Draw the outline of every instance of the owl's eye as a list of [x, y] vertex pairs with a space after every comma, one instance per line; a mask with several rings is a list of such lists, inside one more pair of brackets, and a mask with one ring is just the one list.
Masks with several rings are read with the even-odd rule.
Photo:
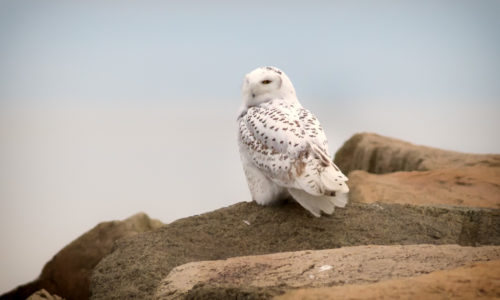
[[266, 85], [271, 83], [273, 81], [269, 80], [264, 80], [262, 81], [261, 82], [261, 83]]

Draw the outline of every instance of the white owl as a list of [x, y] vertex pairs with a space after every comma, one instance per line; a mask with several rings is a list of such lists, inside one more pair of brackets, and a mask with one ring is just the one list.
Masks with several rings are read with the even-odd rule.
[[243, 102], [237, 120], [239, 128], [238, 140], [241, 159], [247, 180], [253, 199], [261, 205], [273, 204], [291, 196], [301, 205], [315, 216], [319, 217], [322, 213], [331, 214], [336, 206], [341, 207], [346, 206], [349, 189], [346, 183], [348, 179], [332, 161], [329, 155], [326, 136], [316, 117], [299, 103], [293, 85], [285, 73], [274, 67], [262, 67], [254, 70], [245, 76], [242, 89]]

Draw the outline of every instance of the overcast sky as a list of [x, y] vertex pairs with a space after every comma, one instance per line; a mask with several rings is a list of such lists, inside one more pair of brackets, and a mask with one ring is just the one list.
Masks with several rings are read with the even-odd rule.
[[273, 65], [283, 69], [294, 83], [300, 101], [317, 115], [324, 126], [333, 152], [353, 133], [371, 131], [416, 143], [464, 152], [500, 153], [500, 1], [311, 1], [307, 2], [233, 1], [198, 2], [194, 1], [0, 1], [0, 191], [0, 293], [35, 278], [46, 261], [72, 240], [101, 221], [125, 218], [140, 211], [166, 222], [250, 199], [239, 161], [235, 138], [235, 113], [240, 103], [240, 89], [243, 76], [258, 66]]

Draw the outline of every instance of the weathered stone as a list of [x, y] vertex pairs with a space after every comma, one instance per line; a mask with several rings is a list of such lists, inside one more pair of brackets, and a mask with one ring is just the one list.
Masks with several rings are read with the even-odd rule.
[[1, 296], [0, 299], [25, 299], [37, 290], [44, 289], [53, 294], [56, 294], [68, 299], [89, 299], [89, 286], [90, 276], [93, 269], [102, 258], [111, 252], [115, 241], [124, 237], [129, 237], [141, 232], [148, 231], [163, 226], [162, 222], [149, 218], [145, 213], [140, 213], [122, 221], [114, 221], [101, 223], [72, 242], [55, 255], [44, 267], [41, 274], [38, 279], [32, 282], [18, 287], [12, 291]]
[[387, 174], [373, 174], [362, 171], [353, 171], [349, 174], [350, 200], [368, 203], [380, 202], [387, 203], [403, 203], [415, 205], [433, 205], [444, 204], [449, 205], [500, 208], [500, 168], [476, 166], [470, 167], [413, 172], [398, 172]]
[[310, 287], [320, 287], [350, 284], [362, 284], [403, 277], [409, 277], [428, 273], [438, 270], [455, 268], [473, 262], [500, 259], [500, 246], [464, 247], [453, 245], [436, 246], [432, 245], [409, 245], [405, 246], [361, 246], [336, 249], [309, 251], [286, 252], [266, 255], [237, 257], [224, 260], [193, 262], [176, 267], [161, 281], [154, 298], [158, 300], [183, 299], [189, 296], [198, 299], [205, 299], [217, 289], [222, 299], [227, 297], [221, 292], [228, 291], [231, 295], [242, 288], [242, 293], [247, 293], [252, 289], [258, 293], [248, 294], [255, 298], [275, 295], [291, 289]]
[[377, 204], [351, 203], [344, 209], [338, 209], [333, 215], [316, 218], [293, 202], [278, 207], [262, 207], [253, 202], [238, 204], [201, 215], [179, 220], [154, 231], [120, 240], [113, 252], [102, 260], [95, 268], [91, 280], [92, 299], [104, 299], [151, 298], [159, 283], [174, 267], [193, 261], [222, 259], [238, 256], [274, 253], [278, 252], [335, 248], [349, 246], [374, 244], [378, 245], [417, 244], [500, 245], [500, 210], [486, 209], [424, 207], [393, 204]]
[[419, 146], [393, 138], [386, 137], [371, 133], [361, 133], [355, 135], [345, 142], [343, 146], [337, 151], [334, 162], [338, 165], [345, 174], [347, 174], [354, 170], [363, 170], [372, 173], [380, 174], [401, 171], [423, 171], [447, 168], [458, 168], [472, 166], [495, 167], [500, 167], [500, 155], [492, 155], [468, 154], [444, 150], [423, 146]]
[[389, 280], [371, 284], [360, 284], [330, 287], [307, 289], [303, 289], [289, 292], [281, 296], [276, 297], [276, 300], [294, 300], [298, 299], [305, 300], [335, 299], [358, 300], [369, 300], [432, 299], [441, 300], [456, 299], [460, 300], [477, 299], [500, 299], [500, 259], [495, 261], [483, 262], [451, 270], [437, 271], [430, 274], [409, 278]]

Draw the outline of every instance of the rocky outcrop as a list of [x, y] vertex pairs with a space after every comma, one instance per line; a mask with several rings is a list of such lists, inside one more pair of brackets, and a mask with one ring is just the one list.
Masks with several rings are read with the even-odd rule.
[[364, 171], [352, 171], [349, 175], [350, 197], [351, 201], [370, 203], [400, 203], [416, 205], [433, 205], [440, 204], [461, 206], [500, 208], [500, 168], [491, 168], [480, 166], [473, 167], [449, 168], [429, 171], [411, 172], [398, 172], [380, 175], [368, 173]]
[[[161, 281], [174, 267], [194, 261], [224, 259], [231, 257], [290, 251], [324, 249], [362, 245], [454, 244], [475, 246], [500, 244], [500, 212], [498, 208], [500, 156], [467, 154], [414, 145], [401, 141], [372, 134], [358, 134], [345, 143], [336, 156], [335, 162], [350, 176], [351, 202], [345, 209], [339, 209], [331, 216], [314, 218], [293, 202], [277, 207], [262, 207], [252, 203], [241, 203], [209, 213], [180, 220], [155, 231], [120, 241], [115, 251], [101, 261], [94, 271], [91, 286], [93, 299], [150, 298], [159, 286]], [[221, 288], [201, 283], [191, 288], [186, 297], [213, 297], [236, 295], [250, 295], [254, 298], [269, 298], [270, 289], [242, 284], [238, 287]], [[375, 175], [369, 173], [392, 173], [384, 175]], [[168, 281], [175, 281], [173, 274]], [[476, 207], [485, 207], [494, 209], [481, 209]]]
[[451, 270], [441, 271], [434, 272], [430, 274], [410, 278], [389, 280], [371, 284], [337, 286], [314, 289], [306, 289], [291, 291], [281, 296], [276, 297], [276, 300], [313, 300], [326, 299], [367, 300], [434, 299], [439, 300], [456, 299], [460, 300], [479, 299], [500, 299], [500, 259], [495, 261], [485, 262], [475, 264]]
[[500, 167], [500, 155], [489, 155], [469, 154], [443, 150], [424, 146], [419, 146], [393, 138], [386, 137], [371, 133], [360, 133], [353, 136], [337, 151], [334, 161], [346, 175], [354, 170], [362, 170], [372, 173], [380, 174], [401, 171], [424, 171], [441, 169], [446, 168], [458, 168], [474, 166], [493, 167]]
[[318, 287], [372, 283], [390, 279], [420, 275], [439, 270], [456, 268], [473, 262], [500, 259], [500, 246], [474, 247], [462, 247], [455, 245], [436, 246], [430, 245], [408, 245], [406, 246], [363, 246], [324, 250], [289, 252], [257, 256], [236, 257], [225, 260], [194, 262], [176, 267], [161, 282], [153, 299], [159, 300], [192, 298], [199, 299], [210, 299], [217, 290], [217, 299], [237, 298], [235, 293], [248, 294], [253, 290], [258, 294], [248, 298], [269, 297], [283, 293], [288, 290], [306, 287]]
[[[141, 299], [159, 298], [213, 299], [228, 298], [265, 299], [287, 292], [284, 296], [322, 299], [331, 294], [341, 298], [351, 295], [372, 296], [387, 299], [395, 298], [393, 291], [399, 291], [402, 298], [428, 298], [434, 292], [467, 298], [498, 296], [498, 289], [492, 288], [492, 283], [498, 282], [498, 263], [479, 264], [465, 272], [443, 271], [405, 279], [394, 279], [462, 266], [475, 261], [498, 259], [499, 246], [500, 240], [500, 155], [486, 155], [466, 154], [419, 146], [374, 134], [357, 134], [347, 141], [336, 155], [335, 162], [349, 175], [350, 203], [330, 216], [315, 218], [293, 201], [277, 206], [264, 207], [253, 203], [240, 203], [208, 213], [179, 220], [165, 226], [141, 213], [124, 221], [101, 223], [63, 249], [45, 266], [39, 279], [0, 297], [4, 299], [24, 299], [43, 287], [47, 290], [38, 292], [40, 297], [56, 294], [68, 299]], [[485, 281], [468, 277], [485, 275]], [[461, 281], [468, 291], [458, 285]], [[308, 287], [292, 292], [288, 290]], [[372, 289], [367, 295], [366, 286]]]
[[252, 203], [241, 203], [209, 213], [179, 220], [156, 230], [118, 241], [115, 251], [103, 259], [95, 268], [91, 281], [91, 299], [102, 299], [151, 298], [162, 280], [174, 267], [193, 261], [222, 259], [238, 256], [274, 253], [278, 252], [335, 248], [349, 246], [375, 244], [379, 245], [420, 244], [500, 245], [500, 211], [483, 209], [421, 207], [393, 204], [375, 204], [353, 203], [342, 209], [338, 209], [333, 215], [315, 218], [292, 201], [284, 206], [265, 207]]
[[162, 222], [149, 218], [145, 213], [140, 213], [122, 221], [114, 221], [101, 223], [65, 247], [58, 253], [45, 265], [39, 278], [35, 281], [19, 287], [12, 291], [1, 296], [0, 299], [25, 299], [40, 289], [44, 289], [52, 294], [56, 294], [68, 299], [89, 299], [89, 282], [91, 273], [93, 269], [102, 258], [111, 252], [114, 242], [121, 238], [128, 237], [163, 226]]

